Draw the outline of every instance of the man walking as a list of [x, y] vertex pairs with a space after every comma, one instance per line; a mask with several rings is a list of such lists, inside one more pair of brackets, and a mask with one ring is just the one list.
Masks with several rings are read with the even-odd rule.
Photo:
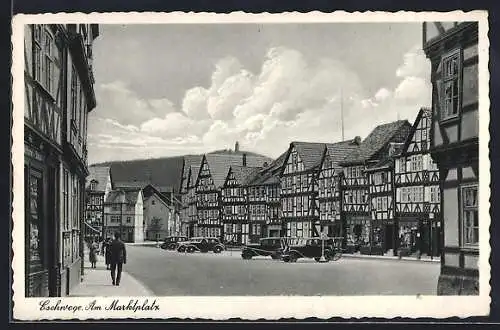
[[[123, 264], [126, 264], [126, 250], [125, 245], [120, 239], [120, 233], [116, 232], [114, 236], [115, 238], [109, 245], [108, 249], [110, 250], [109, 260], [111, 267], [111, 272], [112, 284], [119, 286], [120, 282]], [[116, 276], [115, 278], [115, 273], [117, 270]]]

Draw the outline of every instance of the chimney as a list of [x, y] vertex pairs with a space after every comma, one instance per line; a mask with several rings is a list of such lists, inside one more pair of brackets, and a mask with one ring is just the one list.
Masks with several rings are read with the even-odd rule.
[[360, 145], [361, 143], [361, 138], [360, 136], [356, 136], [353, 141], [353, 144]]
[[247, 156], [245, 152], [242, 157], [242, 162], [244, 167], [245, 166], [246, 168], [247, 164]]
[[234, 149], [235, 152], [238, 152], [239, 150], [239, 143], [240, 142], [236, 141]]

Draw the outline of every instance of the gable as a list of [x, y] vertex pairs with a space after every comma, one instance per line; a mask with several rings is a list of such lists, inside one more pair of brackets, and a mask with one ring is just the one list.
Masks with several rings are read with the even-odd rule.
[[305, 167], [301, 157], [298, 152], [295, 146], [291, 146], [289, 152], [288, 156], [285, 162], [284, 170], [284, 174], [288, 174], [296, 172], [304, 171]]
[[431, 122], [430, 111], [426, 109], [421, 109], [417, 117], [406, 142], [404, 146], [403, 153], [407, 153], [424, 152], [428, 151], [430, 146], [430, 130]]

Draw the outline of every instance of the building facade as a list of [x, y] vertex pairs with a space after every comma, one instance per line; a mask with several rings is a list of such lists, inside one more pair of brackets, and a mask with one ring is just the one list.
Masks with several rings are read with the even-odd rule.
[[431, 63], [432, 101], [432, 121], [430, 133], [431, 141], [430, 151], [433, 159], [437, 162], [440, 175], [443, 242], [443, 251], [441, 259], [441, 272], [438, 283], [438, 295], [449, 294], [460, 295], [479, 294], [479, 271], [478, 267], [479, 251], [478, 185], [479, 181], [479, 144], [478, 53], [478, 22], [425, 22], [423, 26], [423, 48]]
[[113, 189], [112, 184], [110, 169], [108, 166], [89, 166], [89, 175], [86, 179], [86, 202], [84, 234], [85, 240], [88, 241], [96, 237], [103, 238], [104, 236], [104, 228], [103, 224], [104, 220], [104, 202], [106, 199], [109, 192]]
[[405, 255], [414, 254], [418, 255], [422, 254], [433, 257], [441, 255], [441, 224], [439, 174], [437, 165], [430, 156], [430, 141], [431, 111], [427, 109], [420, 109], [411, 132], [400, 153], [395, 159], [394, 165], [395, 205], [395, 215], [397, 227], [397, 248]]
[[[341, 181], [342, 199], [342, 218], [347, 250], [351, 252], [359, 251], [363, 254], [382, 254], [383, 250], [380, 244], [381, 225], [379, 219], [372, 221], [370, 198], [370, 182], [367, 170], [371, 167], [378, 167], [389, 158], [391, 144], [405, 142], [412, 125], [407, 121], [400, 120], [395, 122], [379, 125], [373, 130], [361, 144], [359, 148], [348, 154], [340, 164], [343, 168], [343, 173]], [[376, 234], [377, 242], [375, 245], [374, 234]]]
[[321, 226], [320, 230], [330, 237], [339, 237], [343, 236], [343, 231], [341, 217], [342, 204], [340, 182], [342, 174], [342, 169], [338, 163], [343, 160], [345, 156], [359, 147], [360, 141], [360, 137], [356, 137], [355, 139], [331, 144], [326, 144], [326, 149], [321, 164], [318, 180], [319, 221]]
[[24, 65], [25, 99], [24, 108], [25, 146], [24, 185], [25, 193], [25, 252], [25, 295], [31, 297], [67, 295], [72, 287], [80, 282], [83, 266], [82, 224], [85, 206], [85, 178], [88, 174], [87, 165], [87, 115], [96, 106], [92, 68], [92, 46], [99, 33], [98, 25], [79, 24], [55, 25], [25, 25], [24, 34], [24, 48], [25, 60]]
[[241, 245], [248, 244], [250, 240], [249, 237], [250, 230], [249, 225], [248, 202], [247, 189], [244, 184], [249, 177], [257, 172], [259, 168], [255, 168], [240, 166], [236, 166], [232, 165], [229, 170], [226, 178], [221, 190], [222, 217], [224, 228], [224, 240], [226, 244], [235, 245]]
[[116, 190], [110, 191], [104, 205], [104, 231], [106, 237], [113, 237], [116, 232], [120, 233], [121, 239], [125, 242], [144, 242], [144, 228], [143, 205], [143, 195], [141, 189], [131, 190], [124, 190], [120, 189]]
[[152, 185], [148, 185], [142, 189], [143, 198], [144, 238], [147, 240], [163, 240], [166, 236], [174, 235], [175, 231], [175, 209], [171, 198], [168, 198], [156, 188]]
[[321, 227], [319, 223], [318, 177], [321, 165], [321, 161], [326, 149], [325, 144], [320, 143], [298, 142], [291, 142], [281, 176], [281, 203], [283, 220], [286, 226], [286, 237], [318, 237], [321, 233]]
[[[179, 187], [179, 192], [180, 200], [179, 207], [180, 229], [180, 234], [191, 237], [193, 234], [194, 220], [192, 215], [196, 213], [193, 208], [195, 207], [194, 194], [194, 186], [202, 156], [196, 155], [183, 156], [183, 161], [181, 173], [181, 177]], [[194, 165], [197, 168], [193, 168]]]

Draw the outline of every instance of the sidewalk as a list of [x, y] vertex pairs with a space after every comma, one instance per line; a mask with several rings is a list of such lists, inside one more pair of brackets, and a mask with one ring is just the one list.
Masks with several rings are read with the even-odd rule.
[[415, 257], [405, 257], [399, 258], [398, 256], [386, 255], [372, 255], [358, 254], [360, 253], [353, 254], [343, 253], [342, 258], [364, 259], [387, 260], [404, 261], [417, 262], [421, 262], [440, 263], [440, 257], [435, 257], [431, 259], [431, 258], [427, 256], [422, 256], [419, 260]]
[[92, 269], [90, 263], [88, 260], [88, 251], [85, 252], [85, 265], [83, 281], [78, 286], [74, 288], [70, 294], [70, 297], [87, 297], [98, 296], [102, 297], [115, 296], [154, 296], [154, 293], [148, 289], [148, 288], [126, 272], [126, 265], [124, 265], [119, 286], [112, 286], [111, 279], [110, 270], [106, 270], [106, 266], [104, 263], [104, 256], [99, 255], [96, 268]]

